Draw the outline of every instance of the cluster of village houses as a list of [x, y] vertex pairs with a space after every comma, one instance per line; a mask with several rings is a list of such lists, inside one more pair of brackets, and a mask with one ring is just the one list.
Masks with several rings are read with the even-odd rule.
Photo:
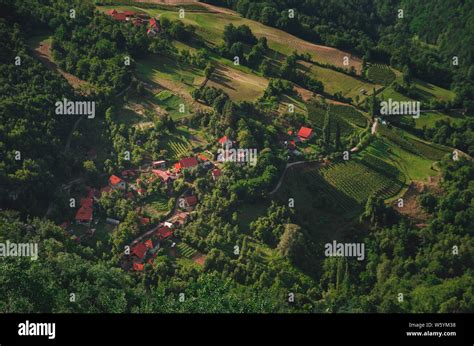
[[[194, 156], [183, 158], [168, 168], [165, 160], [155, 161], [146, 169], [125, 169], [118, 175], [111, 175], [108, 180], [108, 185], [100, 189], [87, 187], [87, 196], [82, 198], [74, 219], [75, 224], [87, 226], [87, 236], [93, 236], [95, 231], [94, 225], [98, 223], [100, 219], [94, 217], [94, 206], [103, 195], [115, 190], [123, 191], [124, 195], [131, 200], [147, 196], [147, 185], [158, 179], [168, 187], [172, 186], [172, 182], [182, 176], [185, 172], [201, 165], [209, 170], [211, 178], [215, 181], [221, 176], [222, 172], [205, 154]], [[133, 269], [139, 271], [143, 270], [144, 264], [153, 261], [162, 241], [173, 237], [174, 229], [184, 224], [189, 214], [198, 202], [197, 196], [191, 194], [180, 198], [177, 205], [179, 209], [165, 222], [152, 227], [146, 234], [144, 238], [140, 237], [131, 244], [130, 263]], [[145, 227], [151, 224], [151, 219], [140, 215], [140, 223]], [[120, 220], [107, 217], [105, 222], [115, 226], [120, 224]], [[218, 142], [222, 145], [229, 145], [229, 140], [224, 135]], [[65, 222], [60, 226], [67, 230], [71, 222]], [[141, 214], [142, 208], [136, 210]], [[75, 237], [78, 241], [82, 239]]]
[[147, 35], [151, 37], [158, 35], [161, 30], [160, 22], [158, 18], [151, 18], [148, 14], [140, 12], [131, 11], [127, 11], [119, 12], [115, 9], [111, 9], [106, 13], [114, 19], [121, 22], [127, 22], [131, 23], [136, 26], [147, 26]]

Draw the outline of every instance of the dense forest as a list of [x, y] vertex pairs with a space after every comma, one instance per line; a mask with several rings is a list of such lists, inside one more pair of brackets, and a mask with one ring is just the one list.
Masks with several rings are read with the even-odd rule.
[[[98, 87], [98, 92], [87, 97], [98, 101], [98, 128], [76, 133], [74, 142], [83, 146], [102, 137], [107, 155], [102, 168], [108, 174], [140, 163], [147, 152], [152, 152], [152, 159], [159, 159], [165, 149], [162, 138], [176, 130], [177, 123], [166, 115], [144, 130], [118, 124], [122, 90], [130, 86], [139, 95], [144, 87], [134, 80], [135, 59], [146, 54], [159, 52], [209, 71], [205, 49], [189, 55], [178, 52], [171, 46], [172, 39], [193, 36], [193, 28], [169, 21], [162, 21], [164, 35], [152, 41], [147, 38], [145, 28], [126, 30], [112, 19], [95, 12], [92, 3], [74, 0], [75, 19], [68, 18], [71, 1], [0, 1], [7, 14], [0, 22], [0, 118], [0, 180], [0, 241], [38, 242], [42, 253], [39, 259], [4, 258], [0, 263], [0, 311], [4, 313], [23, 312], [256, 312], [472, 312], [474, 308], [474, 247], [472, 239], [474, 226], [474, 163], [469, 157], [454, 161], [446, 158], [440, 162], [442, 195], [424, 194], [421, 203], [430, 220], [420, 227], [375, 196], [369, 197], [362, 217], [353, 224], [346, 241], [364, 242], [368, 250], [366, 261], [324, 257], [308, 225], [286, 205], [272, 201], [266, 211], [244, 227], [240, 221], [242, 208], [266, 203], [265, 194], [276, 184], [285, 166], [287, 151], [279, 147], [279, 130], [304, 126], [306, 119], [296, 112], [283, 119], [266, 117], [265, 101], [292, 90], [290, 82], [297, 82], [314, 92], [324, 92], [323, 84], [296, 71], [297, 52], [288, 56], [279, 70], [273, 70], [265, 64], [266, 39], [257, 39], [247, 26], [226, 26], [222, 45], [215, 50], [224, 57], [243, 56], [242, 64], [259, 70], [271, 78], [262, 98], [254, 102], [235, 102], [222, 90], [208, 86], [194, 90], [192, 96], [210, 108], [179, 122], [190, 127], [201, 127], [215, 138], [226, 135], [245, 147], [259, 149], [259, 159], [255, 166], [229, 163], [218, 181], [205, 180], [207, 172], [197, 169], [174, 185], [173, 199], [187, 189], [199, 194], [199, 204], [186, 226], [175, 234], [208, 256], [201, 270], [181, 265], [169, 256], [158, 256], [154, 264], [146, 264], [143, 274], [122, 270], [119, 257], [124, 246], [142, 231], [135, 206], [116, 192], [100, 200], [98, 213], [124, 220], [106, 243], [92, 247], [76, 243], [54, 222], [42, 216], [56, 186], [72, 176], [71, 167], [87, 172], [77, 160], [61, 153], [76, 119], [54, 115], [54, 101], [76, 96], [65, 80], [36, 61], [24, 42], [33, 30], [51, 30], [53, 55], [59, 66]], [[437, 1], [428, 8], [406, 1], [288, 1], [211, 0], [214, 4], [230, 6], [245, 16], [320, 43], [354, 51], [372, 61], [384, 61], [442, 85], [453, 85], [465, 107], [472, 107], [474, 70], [472, 64], [474, 45], [458, 43], [474, 37], [466, 26], [473, 13], [468, 2], [461, 4]], [[457, 125], [440, 123], [424, 137], [472, 153], [472, 121]], [[340, 153], [342, 137], [337, 123], [334, 138], [327, 115], [321, 139], [317, 139], [318, 153], [307, 158]], [[273, 254], [264, 264], [255, 244], [264, 244]], [[461, 13], [459, 26], [444, 21], [452, 10]], [[453, 54], [460, 55], [460, 66], [454, 70], [448, 62]], [[397, 22], [395, 9], [404, 8], [407, 22]], [[132, 151], [133, 162], [125, 162], [121, 156], [125, 149]], [[295, 7], [297, 20], [290, 21], [286, 10]], [[98, 173], [87, 182], [100, 187]], [[316, 196], [314, 205], [324, 205], [327, 201]], [[35, 18], [20, 28], [18, 20]], [[21, 57], [21, 66], [14, 65], [16, 56]], [[407, 40], [415, 31], [420, 37]], [[130, 55], [131, 65], [123, 64]]]

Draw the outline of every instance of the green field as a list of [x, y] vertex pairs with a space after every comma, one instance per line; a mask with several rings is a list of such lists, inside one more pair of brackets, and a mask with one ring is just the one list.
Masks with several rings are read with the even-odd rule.
[[[388, 100], [390, 98], [397, 101], [407, 101], [414, 100], [428, 102], [431, 100], [436, 99], [444, 101], [453, 100], [455, 96], [454, 92], [435, 85], [430, 83], [425, 82], [415, 78], [411, 82], [414, 87], [417, 97], [411, 98], [398, 92], [394, 90], [392, 85], [388, 86], [383, 92], [378, 95], [378, 97]], [[400, 73], [395, 80], [401, 85], [403, 84], [402, 77]]]
[[355, 100], [357, 94], [361, 100], [368, 97], [361, 92], [362, 88], [367, 91], [372, 91], [373, 87], [377, 90], [382, 87], [379, 82], [375, 84], [361, 80], [340, 72], [313, 64], [307, 63], [300, 63], [304, 65], [312, 77], [320, 81], [324, 84], [324, 91], [332, 95], [333, 95], [337, 92], [341, 92], [344, 97], [348, 97]]
[[159, 218], [165, 214], [169, 211], [168, 202], [168, 198], [160, 194], [156, 194], [147, 197], [143, 202], [144, 204], [143, 208], [143, 212], [144, 216], [148, 217]]
[[433, 111], [425, 112], [421, 113], [419, 118], [415, 120], [415, 128], [419, 129], [423, 129], [423, 127], [430, 128], [434, 128], [436, 121], [446, 120], [452, 123], [458, 123], [465, 118], [462, 114], [453, 111], [447, 112]]
[[204, 75], [202, 70], [187, 64], [181, 63], [177, 61], [161, 55], [150, 55], [145, 59], [137, 60], [137, 71], [140, 78], [148, 82], [161, 84], [160, 81], [164, 80], [177, 83], [184, 84], [189, 92], [190, 91], [201, 84], [204, 79]]
[[[168, 90], [164, 90], [155, 95], [155, 101], [158, 106], [167, 111], [170, 116], [174, 119], [182, 118], [190, 115], [191, 114], [189, 109], [184, 102], [180, 97], [172, 93]], [[183, 112], [180, 112], [182, 108]]]

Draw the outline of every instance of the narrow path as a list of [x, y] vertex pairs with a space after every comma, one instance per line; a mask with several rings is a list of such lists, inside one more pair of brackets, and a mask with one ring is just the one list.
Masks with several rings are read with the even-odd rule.
[[378, 128], [378, 123], [377, 119], [376, 119], [373, 124], [371, 128], [371, 133], [372, 135], [376, 134], [377, 126]]
[[278, 191], [282, 183], [285, 176], [287, 170], [292, 167], [298, 165], [308, 163], [312, 163], [317, 162], [319, 161], [300, 161], [289, 163], [288, 162], [282, 174], [276, 187], [270, 192], [269, 191], [269, 195], [271, 195]]

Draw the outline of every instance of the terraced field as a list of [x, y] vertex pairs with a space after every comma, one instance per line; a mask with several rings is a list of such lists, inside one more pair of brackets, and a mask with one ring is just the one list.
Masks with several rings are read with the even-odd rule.
[[[359, 131], [367, 126], [367, 120], [362, 113], [361, 113], [354, 108], [349, 106], [337, 105], [329, 105], [329, 114], [331, 121], [331, 132], [333, 135], [336, 131], [336, 123], [338, 123], [343, 137]], [[322, 130], [327, 110], [325, 106], [321, 106], [314, 103], [308, 103], [308, 114], [313, 126], [314, 126]]]
[[433, 143], [428, 144], [414, 137], [409, 135], [405, 132], [396, 128], [392, 128], [390, 129], [382, 125], [379, 130], [382, 135], [400, 147], [404, 150], [427, 159], [436, 161], [441, 159], [448, 151], [448, 149]]
[[392, 70], [389, 66], [382, 64], [373, 64], [368, 68], [367, 73], [367, 75], [368, 79], [377, 84], [388, 85], [394, 81], [396, 77], [395, 73]]
[[169, 139], [167, 142], [167, 147], [170, 152], [175, 160], [178, 160], [188, 155], [189, 151], [190, 151], [191, 147], [188, 141], [182, 138], [177, 137], [175, 138]]
[[[354, 201], [359, 205], [363, 205], [371, 194], [376, 194], [385, 199], [393, 196], [402, 188], [403, 182], [398, 179], [398, 174], [395, 167], [390, 167], [390, 171], [384, 172], [383, 168], [375, 168], [374, 162], [365, 162], [365, 158], [361, 160], [357, 158], [346, 161], [338, 161], [311, 173], [313, 177], [318, 174], [330, 185], [343, 193], [347, 198], [340, 198], [336, 201], [348, 212], [353, 207], [353, 203], [348, 203], [348, 199]], [[386, 164], [382, 167], [390, 165]]]
[[183, 242], [181, 242], [177, 244], [177, 248], [181, 256], [185, 257], [186, 258], [191, 258], [195, 255], [197, 254], [197, 250], [196, 250], [185, 243]]

